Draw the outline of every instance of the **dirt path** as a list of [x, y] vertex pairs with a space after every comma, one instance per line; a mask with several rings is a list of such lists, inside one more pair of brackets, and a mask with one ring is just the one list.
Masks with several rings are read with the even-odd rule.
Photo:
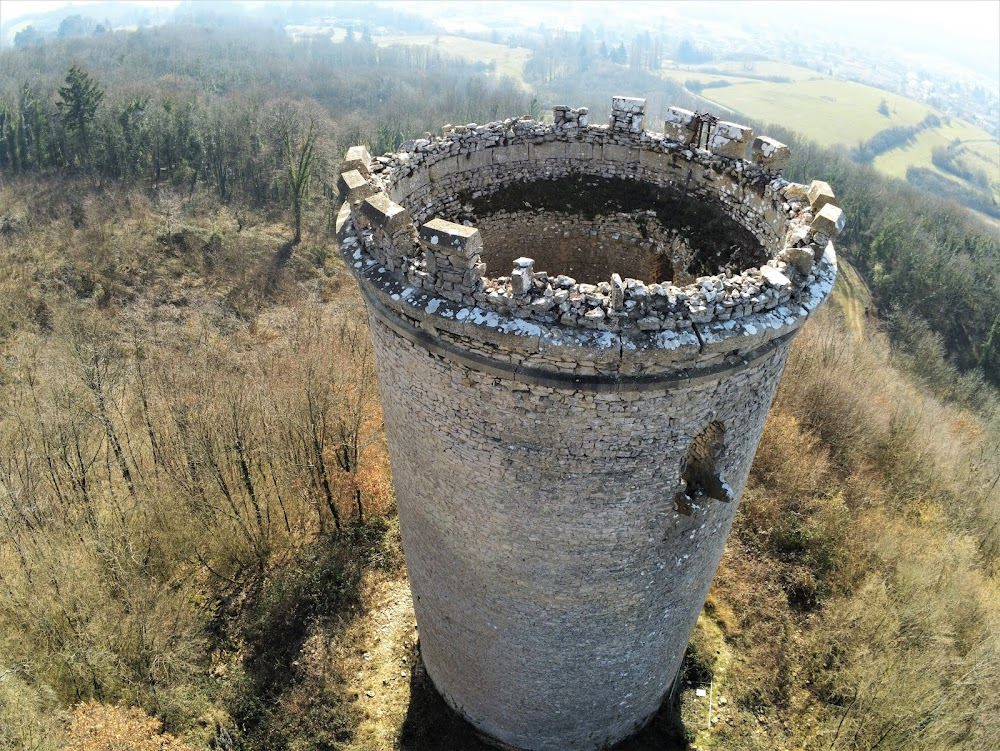
[[365, 583], [366, 614], [348, 627], [338, 639], [338, 648], [334, 650], [333, 659], [342, 660], [344, 673], [353, 684], [349, 695], [355, 696], [363, 719], [356, 728], [352, 742], [346, 747], [352, 751], [389, 751], [399, 747], [399, 737], [409, 704], [411, 669], [417, 635], [410, 590], [406, 578], [389, 579], [372, 576]]
[[865, 331], [865, 311], [872, 306], [872, 299], [871, 294], [864, 280], [853, 266], [842, 257], [838, 257], [838, 275], [832, 295], [833, 300], [842, 312], [847, 330], [853, 333], [856, 338], [863, 338]]

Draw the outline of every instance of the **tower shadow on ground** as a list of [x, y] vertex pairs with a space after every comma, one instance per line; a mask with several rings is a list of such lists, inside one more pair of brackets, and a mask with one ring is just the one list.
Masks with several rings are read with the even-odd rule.
[[[499, 747], [483, 739], [472, 726], [452, 709], [438, 693], [427, 673], [417, 647], [414, 651], [410, 676], [410, 700], [399, 738], [401, 751], [495, 751]], [[685, 739], [678, 705], [669, 695], [650, 723], [633, 737], [613, 747], [612, 751], [687, 751], [691, 748]]]

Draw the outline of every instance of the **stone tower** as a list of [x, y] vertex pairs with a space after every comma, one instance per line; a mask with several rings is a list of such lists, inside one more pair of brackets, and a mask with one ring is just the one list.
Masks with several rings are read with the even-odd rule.
[[527, 119], [444, 127], [443, 135], [408, 141], [398, 152], [373, 159], [362, 146], [348, 150], [339, 185], [345, 202], [337, 219], [342, 251], [367, 301], [409, 576], [426, 670], [443, 698], [485, 735], [509, 747], [552, 751], [605, 748], [635, 732], [655, 714], [679, 670], [685, 647], [716, 570], [794, 333], [829, 294], [837, 271], [832, 241], [844, 218], [827, 184], [793, 184], [779, 176], [788, 148], [741, 126], [672, 107], [662, 134], [643, 129], [645, 100], [615, 97], [609, 124], [589, 125], [587, 110], [555, 107], [553, 125]]

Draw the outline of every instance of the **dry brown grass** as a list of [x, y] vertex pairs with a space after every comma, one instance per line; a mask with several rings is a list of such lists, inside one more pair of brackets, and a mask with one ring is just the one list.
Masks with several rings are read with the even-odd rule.
[[68, 741], [65, 751], [194, 751], [193, 748], [170, 734], [161, 733], [161, 724], [159, 720], [150, 717], [138, 708], [125, 708], [101, 704], [92, 701], [77, 705], [68, 732]]
[[[321, 232], [313, 230], [287, 263], [275, 263], [288, 227], [204, 200], [24, 185], [0, 188], [17, 228], [0, 241], [11, 262], [0, 268], [0, 700], [0, 748], [52, 751], [62, 746], [70, 708], [93, 699], [123, 727], [137, 721], [151, 739], [161, 730], [125, 707], [138, 706], [190, 747], [396, 749], [482, 748], [474, 733], [437, 698], [418, 660], [412, 614], [391, 515], [393, 500], [370, 352], [359, 301]], [[1000, 747], [1000, 708], [994, 687], [999, 681], [1000, 444], [995, 425], [930, 397], [899, 374], [881, 337], [848, 334], [830, 310], [814, 319], [798, 337], [763, 437], [737, 522], [695, 638], [687, 669], [712, 679], [729, 702], [712, 729], [697, 730], [704, 705], [682, 690], [682, 715], [699, 747], [743, 751], [762, 749], [975, 749]], [[669, 749], [676, 743], [676, 716], [669, 707], [627, 749]]]
[[918, 390], [891, 366], [888, 346], [879, 336], [858, 337], [841, 329], [832, 310], [811, 322], [798, 337], [755, 461], [748, 487], [704, 616], [723, 627], [733, 658], [730, 669], [720, 674], [716, 688], [736, 703], [714, 730], [698, 734], [699, 747], [726, 749], [989, 749], [1000, 743], [995, 694], [985, 687], [1000, 671], [1000, 647], [993, 636], [1000, 613], [996, 582], [998, 441], [993, 427]]

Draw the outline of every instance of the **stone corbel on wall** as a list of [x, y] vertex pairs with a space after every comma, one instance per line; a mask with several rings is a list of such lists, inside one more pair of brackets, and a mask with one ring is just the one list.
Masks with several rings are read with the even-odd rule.
[[363, 177], [367, 178], [370, 176], [371, 156], [366, 147], [362, 145], [357, 145], [349, 148], [346, 153], [341, 168], [342, 172], [356, 170], [361, 173]]

